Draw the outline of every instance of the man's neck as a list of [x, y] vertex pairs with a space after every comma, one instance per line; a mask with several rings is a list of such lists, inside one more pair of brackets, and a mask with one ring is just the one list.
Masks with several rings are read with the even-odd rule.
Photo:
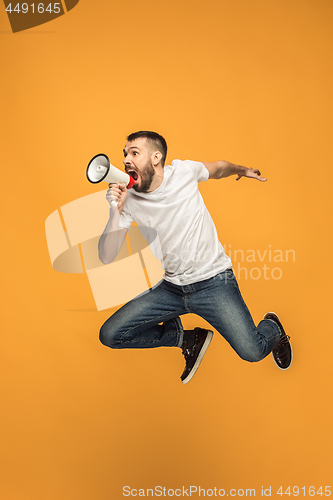
[[152, 181], [149, 190], [146, 192], [152, 192], [156, 190], [162, 183], [164, 178], [164, 168], [160, 165], [157, 167], [155, 167], [155, 174]]

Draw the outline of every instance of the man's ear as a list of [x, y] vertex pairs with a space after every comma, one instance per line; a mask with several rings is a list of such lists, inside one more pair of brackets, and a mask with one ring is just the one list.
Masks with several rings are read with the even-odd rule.
[[157, 151], [152, 154], [152, 162], [154, 166], [157, 166], [160, 162], [162, 158], [162, 153], [159, 151]]

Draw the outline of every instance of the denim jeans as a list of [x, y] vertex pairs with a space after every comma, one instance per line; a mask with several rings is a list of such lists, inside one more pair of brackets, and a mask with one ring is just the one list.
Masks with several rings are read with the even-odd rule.
[[127, 348], [151, 348], [165, 346], [182, 346], [183, 338], [183, 327], [179, 316], [189, 313], [194, 313], [205, 319], [223, 336], [242, 359], [252, 362], [259, 361], [268, 355], [276, 345], [280, 337], [279, 327], [271, 320], [262, 320], [256, 327], [248, 309], [242, 297], [232, 269], [227, 269], [212, 278], [184, 286], [175, 285], [163, 279], [156, 286], [127, 303], [108, 319], [102, 327], [100, 333], [100, 339], [103, 344], [109, 347], [118, 349]]

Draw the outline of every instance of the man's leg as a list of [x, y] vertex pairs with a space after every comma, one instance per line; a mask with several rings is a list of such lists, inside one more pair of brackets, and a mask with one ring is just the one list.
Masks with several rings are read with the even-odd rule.
[[125, 348], [151, 348], [165, 346], [181, 347], [186, 362], [184, 372], [180, 378], [185, 385], [194, 375], [208, 347], [212, 337], [212, 331], [198, 328], [193, 331], [184, 331], [179, 316], [190, 312], [186, 307], [185, 298], [186, 294], [181, 286], [174, 285], [164, 280], [146, 293], [139, 296], [123, 306], [105, 322], [100, 331], [100, 339], [103, 344], [109, 347], [118, 349]]
[[164, 346], [176, 346], [181, 347], [183, 342], [183, 328], [179, 316], [188, 312], [183, 308], [184, 302], [182, 295], [174, 293], [166, 281], [162, 280], [156, 286], [127, 303], [122, 307], [105, 322], [100, 331], [100, 340], [106, 346], [118, 349], [125, 348], [152, 348]]
[[277, 323], [268, 319], [262, 320], [256, 327], [249, 311], [242, 297], [235, 277], [232, 270], [228, 270], [208, 280], [193, 284], [193, 292], [189, 295], [187, 303], [190, 312], [196, 313], [201, 316], [211, 324], [229, 343], [242, 359], [252, 362], [258, 361], [266, 357], [275, 347], [280, 339], [281, 331]]

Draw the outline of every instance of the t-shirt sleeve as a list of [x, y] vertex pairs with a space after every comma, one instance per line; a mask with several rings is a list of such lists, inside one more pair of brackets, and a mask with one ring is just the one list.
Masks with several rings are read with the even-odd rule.
[[123, 227], [129, 230], [130, 227], [134, 219], [126, 208], [126, 202], [125, 204], [122, 211], [122, 212], [120, 216], [119, 223], [119, 227]]
[[209, 177], [209, 173], [207, 169], [203, 163], [196, 161], [189, 160], [185, 160], [185, 163], [190, 167], [198, 182], [205, 181], [207, 181]]

